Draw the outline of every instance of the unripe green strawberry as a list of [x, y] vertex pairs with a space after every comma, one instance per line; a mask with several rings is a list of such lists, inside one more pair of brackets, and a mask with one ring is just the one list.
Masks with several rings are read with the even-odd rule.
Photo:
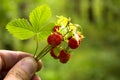
[[60, 54], [59, 58], [61, 63], [67, 63], [70, 58], [70, 54], [66, 53], [63, 49], [60, 53]]
[[57, 32], [58, 29], [59, 31], [60, 27], [61, 26], [56, 26], [58, 25], [54, 26], [53, 31], [53, 32]]
[[55, 55], [54, 51], [52, 50], [51, 49], [50, 54], [54, 59], [59, 59], [59, 56]]
[[71, 37], [68, 42], [68, 44], [71, 49], [75, 49], [79, 47], [78, 46], [80, 45], [80, 40], [77, 41], [75, 38]]
[[49, 44], [55, 47], [59, 45], [60, 43], [61, 45], [62, 39], [62, 35], [61, 35], [58, 33], [55, 32], [53, 33], [50, 35], [49, 35], [47, 40], [48, 44]]

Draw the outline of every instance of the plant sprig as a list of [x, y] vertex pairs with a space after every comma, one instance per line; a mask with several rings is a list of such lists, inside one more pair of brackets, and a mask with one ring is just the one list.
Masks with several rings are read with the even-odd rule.
[[7, 24], [6, 28], [12, 35], [21, 40], [29, 39], [35, 36], [39, 37], [36, 39], [41, 39], [45, 38], [50, 34], [52, 27], [54, 24], [52, 23], [48, 23], [48, 21], [51, 16], [51, 11], [49, 7], [50, 6], [44, 5], [42, 5], [36, 8], [30, 13], [29, 17], [29, 21], [25, 19], [16, 19], [12, 21]]
[[[37, 54], [37, 53], [39, 45], [38, 46], [39, 40], [46, 38], [49, 34], [50, 34], [54, 24], [49, 22], [48, 21], [51, 16], [51, 11], [49, 6], [47, 5], [42, 5], [36, 8], [30, 13], [29, 18], [29, 22], [28, 20], [23, 18], [24, 19], [17, 19], [13, 20], [7, 24], [6, 29], [15, 37], [21, 40], [29, 39], [33, 37], [35, 38], [36, 42], [36, 49], [34, 54], [34, 58]], [[38, 56], [35, 58], [38, 58], [39, 54]]]
[[[34, 38], [36, 42], [36, 49], [34, 55], [35, 60], [38, 61], [50, 51], [51, 56], [56, 59], [59, 59], [61, 63], [65, 63], [69, 60], [70, 56], [69, 51], [71, 49], [77, 49], [80, 44], [83, 37], [83, 36], [80, 31], [77, 30], [77, 25], [71, 23], [71, 19], [63, 16], [58, 16], [57, 15], [58, 19], [55, 24], [53, 23], [48, 22], [48, 21], [51, 16], [51, 11], [49, 6], [45, 5], [42, 5], [36, 8], [30, 13], [29, 17], [29, 21], [25, 19], [16, 19], [12, 21], [7, 24], [6, 29], [15, 37], [21, 40], [29, 39], [33, 37], [35, 37]], [[48, 45], [40, 52], [38, 52], [39, 46], [39, 40], [43, 39], [46, 38], [47, 38]], [[62, 43], [65, 43], [63, 42], [67, 43], [65, 48], [62, 45]]]

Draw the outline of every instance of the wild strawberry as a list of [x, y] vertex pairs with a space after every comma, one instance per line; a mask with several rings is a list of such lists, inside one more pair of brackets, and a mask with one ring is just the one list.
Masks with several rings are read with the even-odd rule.
[[60, 53], [60, 57], [59, 55], [60, 61], [62, 63], [67, 63], [70, 58], [70, 54], [66, 53], [63, 49]]
[[55, 47], [59, 45], [60, 43], [61, 45], [62, 39], [62, 35], [61, 35], [58, 33], [54, 32], [53, 34], [49, 35], [47, 40], [48, 44], [49, 44]]
[[74, 49], [78, 48], [78, 47], [80, 44], [80, 39], [78, 42], [75, 38], [71, 37], [68, 42], [69, 47], [72, 49]]
[[51, 49], [50, 54], [54, 59], [59, 59], [59, 56], [55, 55], [54, 51], [52, 50]]
[[54, 26], [53, 31], [53, 32], [57, 32], [58, 29], [59, 31], [60, 26], [56, 26], [58, 25]]

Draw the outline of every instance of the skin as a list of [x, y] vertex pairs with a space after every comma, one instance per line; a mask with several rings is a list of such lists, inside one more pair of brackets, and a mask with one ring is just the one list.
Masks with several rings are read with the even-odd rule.
[[41, 61], [36, 62], [36, 61], [33, 57], [33, 56], [27, 53], [18, 51], [1, 50], [0, 50], [0, 80], [41, 80], [35, 73], [41, 69], [42, 65]]

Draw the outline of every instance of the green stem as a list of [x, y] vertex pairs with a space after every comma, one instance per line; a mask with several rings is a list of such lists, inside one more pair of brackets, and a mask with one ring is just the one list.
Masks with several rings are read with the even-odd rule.
[[38, 42], [39, 42], [37, 37], [37, 33], [35, 36], [36, 40], [36, 49], [34, 54], [34, 58], [37, 53], [39, 45]]
[[38, 54], [36, 58], [38, 58], [40, 56], [47, 50], [49, 45], [45, 46], [47, 47], [43, 47], [45, 48]]
[[49, 47], [44, 53], [39, 56], [37, 60], [41, 59], [41, 58], [47, 54], [50, 50], [54, 48], [55, 47]]
[[37, 61], [47, 54], [53, 47], [51, 45], [47, 45], [35, 58]]

